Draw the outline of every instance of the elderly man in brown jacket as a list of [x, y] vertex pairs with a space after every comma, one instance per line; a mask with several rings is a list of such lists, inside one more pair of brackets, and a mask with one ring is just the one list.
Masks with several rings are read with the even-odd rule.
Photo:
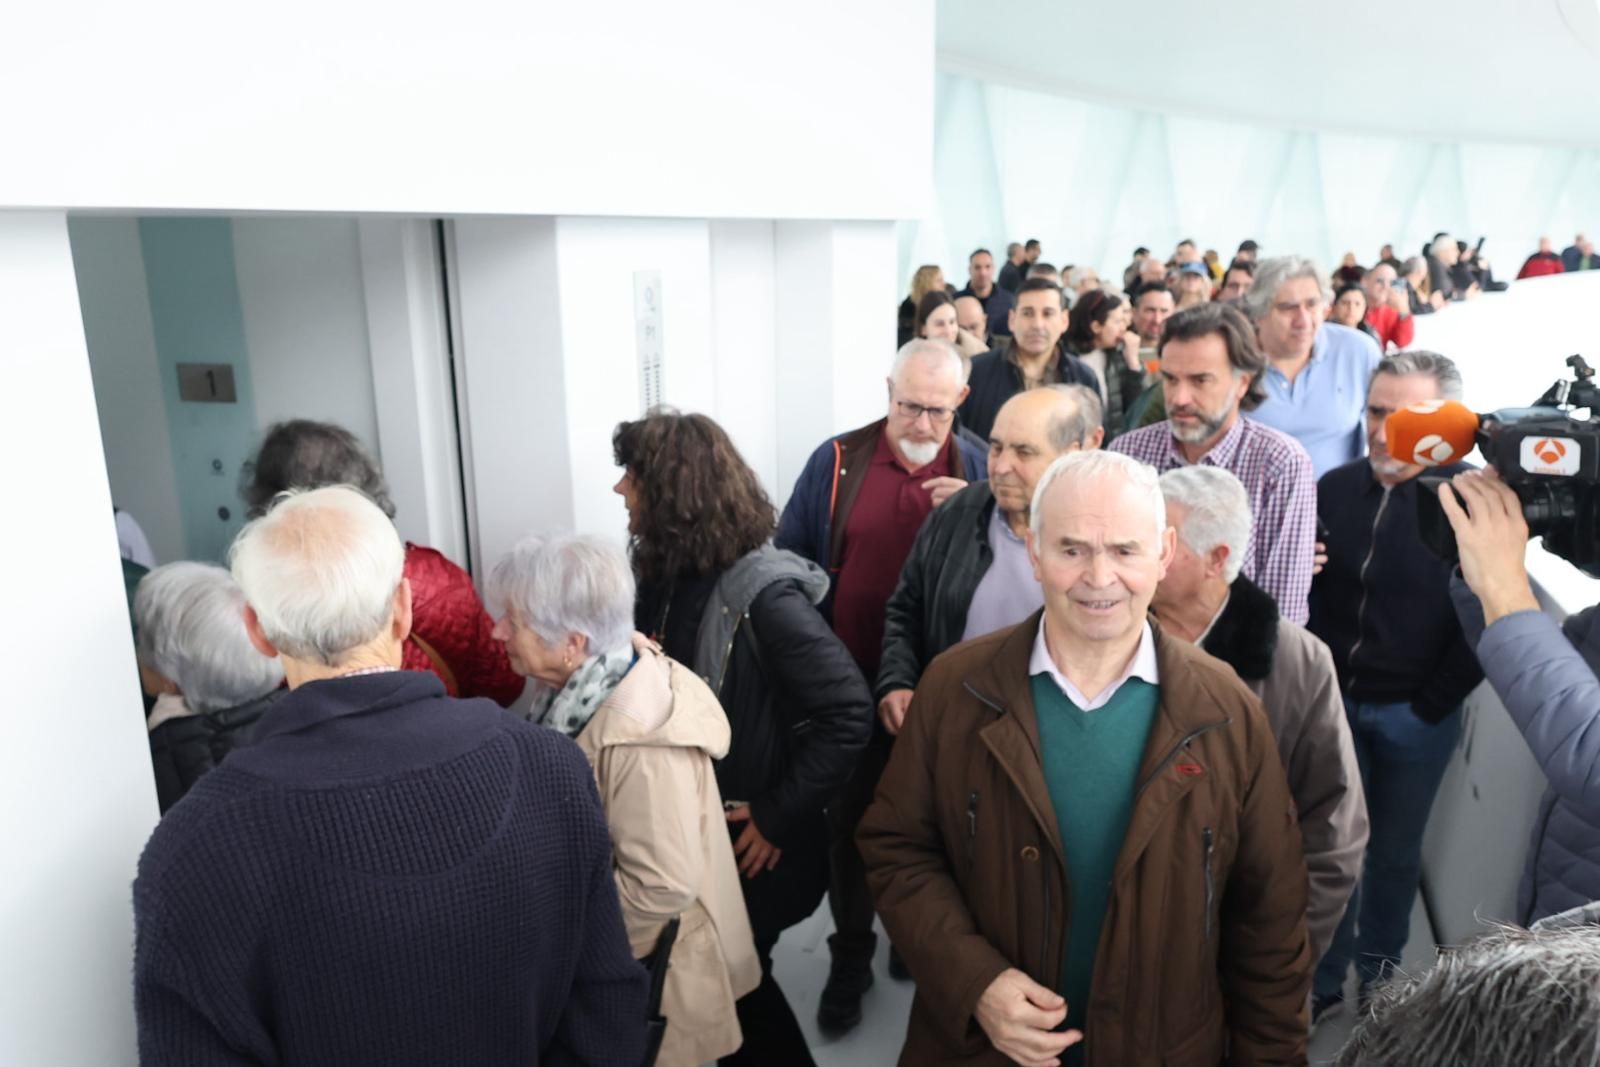
[[1262, 701], [1295, 802], [1309, 877], [1308, 927], [1314, 963], [1329, 948], [1360, 874], [1370, 827], [1360, 772], [1331, 652], [1319, 638], [1281, 616], [1273, 599], [1238, 571], [1253, 528], [1248, 496], [1240, 480], [1226, 469], [1196, 465], [1166, 471], [1160, 479], [1169, 521], [1179, 537], [1175, 557], [1157, 590], [1151, 609], [1166, 633], [1193, 642], [1228, 665]]
[[1145, 612], [1176, 547], [1154, 470], [1122, 455], [1075, 453], [1055, 462], [1035, 490], [1029, 546], [1046, 607], [1019, 626], [961, 645], [935, 659], [919, 684], [900, 739], [858, 836], [879, 912], [918, 983], [901, 1064], [1083, 1064], [1100, 1067], [1305, 1063], [1311, 961], [1305, 922], [1307, 878], [1290, 794], [1261, 705], [1226, 665], [1152, 627]]

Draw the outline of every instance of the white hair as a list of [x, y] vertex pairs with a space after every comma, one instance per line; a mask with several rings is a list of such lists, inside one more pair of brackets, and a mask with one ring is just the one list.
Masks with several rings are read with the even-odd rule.
[[1443, 253], [1456, 248], [1456, 240], [1448, 234], [1442, 234], [1431, 243], [1429, 250], [1431, 254], [1437, 257]]
[[1217, 545], [1225, 545], [1229, 551], [1225, 562], [1224, 579], [1229, 585], [1238, 577], [1252, 533], [1253, 523], [1247, 491], [1235, 474], [1218, 467], [1194, 465], [1172, 469], [1160, 475], [1160, 487], [1168, 504], [1179, 504], [1187, 510], [1182, 521], [1176, 528], [1178, 535], [1196, 555], [1207, 556]]
[[966, 385], [969, 368], [968, 362], [963, 360], [956, 348], [945, 341], [935, 338], [914, 338], [898, 350], [890, 371], [890, 379], [898, 383], [903, 369], [914, 359], [923, 359], [935, 363], [943, 363], [954, 375], [959, 385]]
[[1333, 295], [1327, 278], [1312, 259], [1296, 255], [1288, 255], [1264, 260], [1257, 265], [1252, 286], [1241, 299], [1242, 306], [1252, 321], [1262, 320], [1271, 309], [1278, 290], [1287, 282], [1300, 278], [1310, 278], [1317, 283], [1322, 304], [1332, 303]]
[[1042, 504], [1055, 481], [1068, 477], [1080, 481], [1106, 477], [1118, 477], [1132, 489], [1147, 494], [1158, 542], [1167, 525], [1165, 503], [1155, 468], [1122, 454], [1100, 450], [1067, 453], [1054, 460], [1039, 480], [1030, 507], [1030, 526], [1036, 545], [1041, 540]]
[[1076, 292], [1081, 288], [1083, 282], [1088, 275], [1097, 273], [1092, 267], [1084, 266], [1074, 266], [1066, 275], [1064, 280], [1066, 288], [1070, 288]]
[[374, 641], [391, 620], [395, 593], [403, 577], [405, 549], [392, 523], [376, 503], [352, 486], [333, 486], [281, 494], [267, 514], [243, 527], [230, 549], [230, 566], [267, 639], [288, 657], [338, 667], [348, 653]]
[[1338, 1067], [1472, 1067], [1476, 1065], [1590, 1065], [1600, 1062], [1600, 927], [1582, 924], [1565, 928], [1525, 930], [1502, 925], [1458, 948], [1442, 950], [1435, 965], [1418, 976], [1401, 975], [1376, 988], [1370, 1005], [1336, 1060]]
[[132, 608], [137, 632], [136, 650], [139, 661], [177, 685], [190, 709], [203, 713], [235, 707], [266, 695], [281, 684], [284, 672], [279, 661], [262, 655], [250, 642], [243, 616], [245, 597], [227, 570], [215, 565], [195, 562], [176, 562], [152, 570], [139, 581]]
[[510, 609], [546, 644], [559, 644], [570, 632], [586, 636], [591, 654], [599, 654], [629, 646], [634, 627], [635, 580], [623, 548], [599, 536], [570, 534], [532, 535], [519, 542], [495, 566], [488, 582], [487, 594], [491, 612], [498, 617]]

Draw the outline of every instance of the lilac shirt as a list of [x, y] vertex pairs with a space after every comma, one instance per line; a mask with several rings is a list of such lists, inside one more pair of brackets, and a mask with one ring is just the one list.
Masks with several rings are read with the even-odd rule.
[[993, 555], [992, 563], [980, 581], [969, 606], [962, 640], [969, 640], [1021, 622], [1043, 606], [1042, 588], [1035, 578], [1024, 540], [1014, 533], [1000, 508], [996, 505], [992, 512], [987, 535]]
[[[1241, 415], [1226, 435], [1198, 463], [1226, 469], [1239, 478], [1248, 495], [1253, 520], [1251, 540], [1242, 563], [1242, 573], [1273, 597], [1284, 617], [1303, 626], [1309, 619], [1308, 599], [1313, 565], [1317, 496], [1311, 461], [1304, 447], [1288, 435]], [[1165, 420], [1157, 424], [1120, 435], [1107, 446], [1164, 472], [1186, 464]]]

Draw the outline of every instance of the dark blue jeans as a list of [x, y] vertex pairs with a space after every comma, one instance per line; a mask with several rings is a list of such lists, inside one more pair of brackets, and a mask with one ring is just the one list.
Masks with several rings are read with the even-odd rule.
[[1340, 993], [1349, 965], [1354, 962], [1363, 987], [1398, 965], [1409, 934], [1411, 915], [1420, 880], [1422, 842], [1432, 803], [1460, 735], [1460, 710], [1435, 725], [1416, 717], [1409, 704], [1365, 704], [1344, 700], [1366, 799], [1371, 829], [1362, 874], [1332, 943], [1315, 974], [1314, 992], [1321, 997]]

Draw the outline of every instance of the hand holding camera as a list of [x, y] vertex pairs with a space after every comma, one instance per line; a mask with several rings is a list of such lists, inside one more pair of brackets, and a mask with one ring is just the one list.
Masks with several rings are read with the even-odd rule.
[[1529, 534], [1521, 500], [1492, 468], [1462, 473], [1438, 487], [1440, 504], [1455, 534], [1463, 578], [1482, 603], [1485, 626], [1506, 615], [1525, 610], [1539, 610], [1523, 561]]

